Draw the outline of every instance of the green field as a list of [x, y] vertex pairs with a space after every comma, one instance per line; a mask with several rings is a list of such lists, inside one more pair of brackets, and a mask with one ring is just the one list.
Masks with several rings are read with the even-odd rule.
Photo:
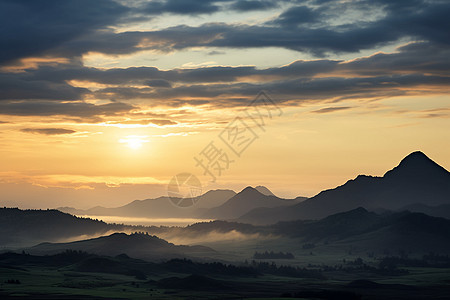
[[407, 274], [387, 276], [366, 270], [341, 270], [323, 271], [324, 278], [318, 279], [261, 274], [257, 276], [231, 276], [218, 273], [206, 276], [198, 276], [182, 271], [164, 270], [156, 264], [143, 267], [147, 275], [145, 279], [137, 279], [134, 275], [113, 274], [109, 271], [101, 272], [77, 272], [77, 263], [57, 267], [40, 263], [9, 264], [7, 259], [0, 263], [0, 299], [7, 299], [199, 299], [282, 299], [288, 297], [294, 299], [447, 299], [450, 294], [450, 268], [406, 268]]

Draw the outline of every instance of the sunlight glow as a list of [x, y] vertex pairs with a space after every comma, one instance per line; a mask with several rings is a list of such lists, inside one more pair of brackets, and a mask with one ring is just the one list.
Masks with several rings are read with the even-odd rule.
[[124, 143], [128, 147], [136, 150], [142, 147], [143, 144], [149, 142], [149, 140], [145, 139], [148, 137], [146, 136], [140, 136], [132, 135], [130, 136], [125, 137], [127, 138], [121, 139], [120, 138], [119, 143]]

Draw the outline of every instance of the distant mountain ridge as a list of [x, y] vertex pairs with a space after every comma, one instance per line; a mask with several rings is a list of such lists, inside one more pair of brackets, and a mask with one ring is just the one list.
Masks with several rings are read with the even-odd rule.
[[161, 197], [153, 199], [140, 200], [136, 200], [120, 207], [109, 208], [98, 206], [85, 210], [76, 209], [68, 207], [63, 207], [57, 208], [61, 211], [77, 215], [100, 216], [116, 216], [158, 218], [195, 218], [204, 213], [207, 209], [221, 205], [236, 194], [233, 190], [211, 190], [198, 197], [197, 205], [181, 209], [172, 204], [168, 197]]
[[423, 152], [417, 151], [410, 154], [402, 160], [398, 166], [389, 171], [382, 177], [376, 177], [361, 175], [339, 187], [321, 192], [317, 195], [293, 206], [269, 209], [265, 208], [257, 208], [240, 217], [238, 221], [256, 224], [268, 224], [286, 220], [307, 219], [320, 219], [329, 215], [350, 210], [361, 206], [370, 209], [381, 209], [396, 210], [411, 204], [423, 204], [431, 206], [450, 204], [450, 173], [430, 159]]
[[256, 186], [255, 189], [262, 194], [268, 196], [275, 196], [267, 187], [263, 186]]
[[[267, 188], [260, 186], [256, 188], [248, 186], [220, 206], [210, 209], [201, 216], [204, 218], [209, 218], [226, 220], [227, 219], [236, 219], [254, 209], [262, 207], [267, 208], [282, 207], [291, 205], [300, 202], [306, 198], [299, 197], [295, 199], [284, 199], [274, 196]], [[261, 193], [262, 190], [266, 195]]]
[[211, 190], [198, 197], [198, 202], [194, 206], [181, 209], [172, 204], [168, 197], [160, 197], [155, 199], [137, 200], [120, 207], [112, 208], [108, 208], [97, 206], [86, 210], [82, 210], [69, 207], [61, 207], [57, 209], [71, 214], [87, 216], [112, 216], [158, 218], [183, 218], [224, 219], [235, 219], [256, 208], [263, 207], [267, 208], [291, 205], [305, 200], [307, 197], [298, 197], [294, 199], [283, 199], [276, 196], [265, 186], [257, 186], [254, 188], [250, 186], [237, 193], [231, 190]]

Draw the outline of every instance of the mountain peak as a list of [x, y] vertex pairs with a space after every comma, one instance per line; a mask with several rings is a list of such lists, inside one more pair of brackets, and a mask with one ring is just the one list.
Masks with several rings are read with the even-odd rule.
[[256, 194], [261, 194], [258, 190], [250, 186], [248, 186], [245, 188], [240, 192], [237, 194], [253, 194], [258, 193]]
[[259, 185], [261, 186], [256, 186], [255, 189], [262, 194], [268, 196], [275, 196], [267, 187], [263, 186]]
[[419, 178], [441, 175], [448, 176], [450, 175], [448, 171], [441, 166], [436, 163], [421, 151], [415, 151], [406, 156], [399, 164], [398, 166], [387, 172], [384, 176], [385, 177], [400, 176], [408, 178], [414, 177]]
[[401, 164], [414, 163], [427, 163], [431, 162], [434, 163], [428, 156], [421, 151], [414, 151], [405, 157], [400, 163], [401, 166]]

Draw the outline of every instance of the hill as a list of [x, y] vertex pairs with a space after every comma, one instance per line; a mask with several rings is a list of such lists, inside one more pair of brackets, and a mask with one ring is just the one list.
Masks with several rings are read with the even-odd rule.
[[436, 206], [431, 206], [423, 204], [417, 203], [409, 205], [408, 205], [400, 209], [402, 211], [420, 212], [431, 216], [437, 217], [441, 217], [445, 218], [450, 219], [450, 204], [444, 204]]
[[450, 220], [426, 215], [422, 213], [397, 212], [378, 214], [369, 211], [361, 207], [352, 210], [331, 215], [319, 220], [307, 220], [285, 221], [271, 225], [259, 226], [235, 222], [219, 221], [195, 224], [179, 230], [178, 234], [185, 236], [206, 236], [210, 233], [218, 233], [237, 232], [249, 235], [259, 234], [260, 244], [264, 244], [265, 236], [270, 240], [286, 243], [285, 237], [295, 240], [288, 248], [279, 248], [291, 251], [302, 251], [302, 245], [308, 244], [336, 251], [340, 251], [342, 255], [351, 248], [358, 249], [360, 253], [375, 252], [380, 255], [387, 251], [397, 253], [402, 250], [417, 254], [425, 254], [430, 252], [450, 254]]
[[192, 256], [198, 256], [202, 257], [208, 254], [215, 254], [214, 250], [210, 248], [202, 246], [193, 246], [175, 245], [155, 236], [142, 233], [129, 234], [121, 233], [115, 233], [110, 235], [97, 238], [90, 239], [67, 243], [44, 243], [25, 249], [28, 253], [36, 255], [46, 254], [46, 255], [59, 253], [65, 250], [83, 251], [99, 255], [115, 256], [124, 253], [135, 258], [148, 259], [157, 259], [182, 258]]
[[273, 233], [302, 239], [304, 243], [350, 244], [358, 248], [363, 248], [367, 250], [382, 252], [386, 249], [402, 249], [416, 253], [441, 252], [450, 254], [450, 219], [432, 217], [421, 213], [402, 212], [379, 215], [360, 207], [353, 210], [332, 215], [317, 221], [295, 221], [281, 222], [271, 226]]
[[112, 224], [106, 224], [105, 222], [91, 219], [78, 217], [55, 210], [23, 210], [16, 208], [0, 208], [0, 244], [4, 247], [20, 247], [32, 245], [44, 241], [54, 241], [82, 236], [100, 235], [112, 230], [123, 230], [124, 226]]
[[[260, 226], [235, 222], [217, 221], [199, 223], [184, 227], [126, 227], [127, 230], [140, 230], [161, 236], [196, 240], [198, 244], [209, 243], [211, 237], [226, 237], [228, 233], [250, 239], [257, 238], [260, 245], [278, 245], [282, 248], [272, 248], [268, 250], [302, 252], [302, 245], [307, 244], [320, 245], [325, 248], [330, 247], [336, 252], [348, 251], [349, 247], [370, 252], [384, 253], [385, 250], [397, 251], [401, 249], [415, 253], [427, 253], [431, 251], [439, 253], [450, 253], [450, 220], [428, 216], [424, 214], [407, 212], [377, 214], [360, 207], [353, 210], [332, 215], [317, 221], [306, 220], [286, 221], [272, 225]], [[80, 250], [101, 255], [116, 255], [124, 253], [137, 258], [156, 259], [179, 257], [216, 258], [225, 256], [206, 247], [198, 246], [177, 246], [153, 235], [117, 233], [110, 235], [68, 243], [43, 243], [25, 250], [34, 254], [53, 254], [68, 249], [79, 251]], [[120, 225], [111, 225], [98, 221], [71, 216], [57, 211], [24, 211], [16, 209], [3, 209], [3, 216], [8, 213], [15, 216], [9, 218], [8, 226], [2, 226], [1, 238], [3, 242], [9, 238], [19, 238], [22, 244], [29, 245], [35, 241], [56, 241], [69, 235], [81, 238], [88, 232], [95, 232], [99, 235], [110, 230], [120, 231]], [[222, 251], [224, 241], [216, 248]], [[57, 226], [61, 219], [64, 226]], [[231, 239], [228, 243], [234, 243]]]

